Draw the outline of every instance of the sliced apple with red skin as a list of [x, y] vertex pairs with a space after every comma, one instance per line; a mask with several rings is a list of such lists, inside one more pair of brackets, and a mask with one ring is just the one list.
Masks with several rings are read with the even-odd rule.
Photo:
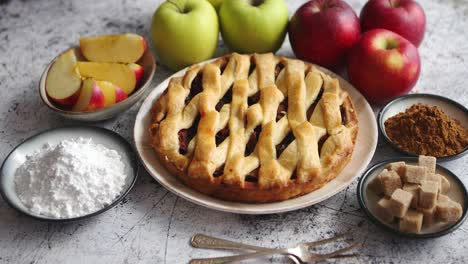
[[97, 86], [101, 89], [104, 95], [105, 101], [104, 107], [106, 107], [112, 105], [121, 101], [127, 98], [128, 97], [126, 93], [119, 87], [110, 82], [104, 81], [96, 81]]
[[87, 60], [95, 62], [110, 62], [133, 63], [139, 60], [144, 53], [147, 47], [145, 39], [143, 37], [136, 34], [126, 33], [128, 34], [108, 35], [80, 38], [80, 48], [82, 53]]
[[141, 79], [143, 75], [144, 71], [143, 67], [137, 64], [131, 63], [127, 65], [131, 68], [132, 68], [135, 73], [136, 79], [136, 83], [138, 84]]
[[80, 89], [78, 89], [78, 91], [74, 94], [71, 96], [64, 99], [52, 99], [56, 102], [61, 105], [66, 106], [71, 106], [75, 104], [79, 97], [80, 93]]
[[92, 78], [96, 80], [104, 81], [108, 81], [116, 85], [122, 89], [127, 95], [131, 94], [136, 87], [143, 74], [143, 67], [137, 64], [104, 63], [98, 62], [77, 62], [77, 67], [78, 71], [82, 77]]
[[91, 111], [99, 109], [105, 107], [105, 97], [102, 89], [98, 85], [96, 81], [92, 79], [85, 79], [81, 88], [79, 97], [72, 109], [74, 111]]
[[73, 50], [69, 50], [62, 54], [61, 54], [51, 66], [47, 74], [46, 82], [45, 86], [47, 95], [54, 101], [62, 105], [73, 105], [79, 97], [79, 91], [82, 83], [80, 75], [76, 70], [77, 59]]

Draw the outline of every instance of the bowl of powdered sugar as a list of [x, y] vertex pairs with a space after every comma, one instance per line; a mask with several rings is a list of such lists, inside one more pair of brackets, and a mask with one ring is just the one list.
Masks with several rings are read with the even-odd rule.
[[129, 192], [135, 183], [138, 172], [137, 159], [132, 147], [127, 141], [114, 132], [102, 128], [83, 126], [74, 126], [49, 130], [29, 138], [14, 149], [5, 160], [1, 169], [0, 192], [6, 201], [14, 208], [23, 213], [36, 218], [52, 221], [76, 220], [102, 213], [120, 202]]

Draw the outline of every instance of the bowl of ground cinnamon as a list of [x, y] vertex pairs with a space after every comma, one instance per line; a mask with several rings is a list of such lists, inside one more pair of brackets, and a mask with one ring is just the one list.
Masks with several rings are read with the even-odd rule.
[[382, 108], [378, 115], [378, 124], [380, 132], [384, 139], [396, 150], [410, 156], [426, 155], [437, 157], [439, 161], [445, 161], [459, 158], [468, 153], [468, 110], [462, 105], [452, 100], [441, 96], [429, 94], [411, 94], [394, 99]]

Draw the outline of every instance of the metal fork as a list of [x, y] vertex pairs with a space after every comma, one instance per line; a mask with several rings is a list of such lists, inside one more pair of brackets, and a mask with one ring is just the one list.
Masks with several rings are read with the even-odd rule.
[[[271, 250], [271, 248], [262, 247], [250, 245], [218, 238], [202, 234], [197, 234], [192, 237], [190, 242], [192, 246], [196, 248], [211, 249], [216, 249], [239, 250], [262, 251]], [[302, 264], [294, 255], [287, 256], [296, 264]], [[208, 262], [194, 262], [197, 263], [210, 263]], [[194, 261], [197, 259], [193, 260]]]
[[307, 263], [332, 258], [350, 257], [357, 256], [357, 254], [339, 255], [360, 246], [360, 242], [356, 242], [344, 248], [327, 254], [321, 254], [311, 253], [309, 250], [314, 247], [335, 241], [344, 237], [346, 234], [337, 235], [335, 237], [307, 243], [303, 243], [293, 248], [276, 249], [272, 249], [248, 245], [243, 244], [222, 239], [215, 238], [199, 234], [192, 237], [191, 242], [192, 246], [199, 248], [224, 249], [261, 250], [257, 252], [240, 255], [224, 257], [197, 259], [193, 259], [188, 263], [193, 264], [211, 264], [232, 263], [238, 261], [266, 256], [274, 255], [278, 254], [283, 255], [288, 255], [296, 263]]

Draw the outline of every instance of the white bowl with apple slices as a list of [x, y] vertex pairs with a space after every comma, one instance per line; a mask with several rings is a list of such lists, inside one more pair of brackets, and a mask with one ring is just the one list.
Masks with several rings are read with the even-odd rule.
[[140, 59], [136, 63], [142, 66], [144, 71], [142, 76], [134, 91], [125, 99], [115, 104], [91, 111], [74, 111], [70, 108], [63, 107], [56, 102], [47, 94], [46, 87], [46, 81], [51, 67], [61, 55], [71, 50], [74, 51], [78, 61], [87, 61], [82, 54], [79, 46], [76, 46], [65, 51], [60, 54], [49, 63], [41, 77], [39, 88], [40, 97], [49, 108], [60, 115], [66, 118], [82, 121], [100, 121], [109, 119], [126, 110], [129, 108], [139, 100], [149, 86], [154, 75], [156, 68], [155, 60], [151, 52], [147, 48]]

